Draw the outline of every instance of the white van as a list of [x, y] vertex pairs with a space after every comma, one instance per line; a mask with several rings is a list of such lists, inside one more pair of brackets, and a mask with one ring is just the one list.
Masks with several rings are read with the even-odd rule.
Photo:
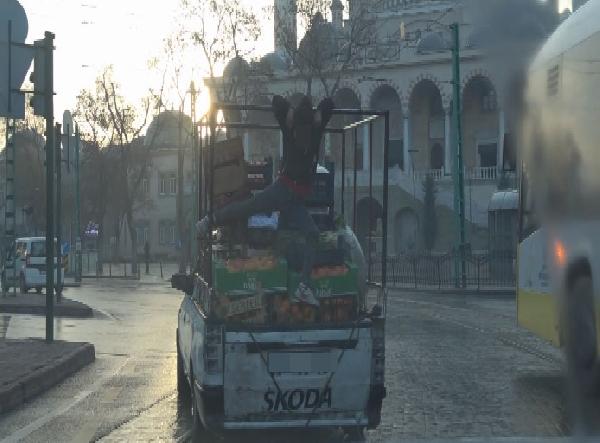
[[[21, 293], [26, 293], [31, 289], [35, 288], [37, 293], [41, 293], [42, 289], [46, 284], [46, 237], [24, 237], [17, 239], [14, 250], [9, 250], [2, 270], [2, 285], [5, 292], [11, 287], [19, 287]], [[55, 268], [54, 280], [56, 283], [57, 275]], [[57, 261], [55, 256], [54, 263], [57, 268]]]

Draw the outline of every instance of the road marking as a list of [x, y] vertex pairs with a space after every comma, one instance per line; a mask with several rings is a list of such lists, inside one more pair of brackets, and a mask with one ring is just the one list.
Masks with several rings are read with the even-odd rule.
[[72, 401], [53, 411], [39, 418], [31, 423], [8, 436], [0, 441], [0, 443], [13, 443], [23, 439], [39, 429], [55, 418], [65, 413], [86, 398], [95, 392], [108, 380], [116, 376], [129, 361], [129, 358], [114, 371], [93, 383], [89, 390], [85, 390], [80, 392], [74, 397]]

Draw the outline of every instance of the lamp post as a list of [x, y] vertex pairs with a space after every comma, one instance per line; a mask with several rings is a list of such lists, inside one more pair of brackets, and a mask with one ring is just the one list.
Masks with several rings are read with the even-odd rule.
[[[452, 55], [453, 112], [454, 124], [456, 139], [454, 144], [453, 163], [454, 209], [456, 220], [455, 248], [457, 255], [457, 260], [455, 260], [455, 283], [456, 287], [466, 287], [466, 272], [465, 249], [466, 245], [465, 224], [465, 197], [464, 174], [463, 148], [461, 115], [462, 111], [461, 100], [460, 57], [460, 35], [459, 31], [460, 25], [454, 22], [450, 27], [452, 38], [452, 43], [451, 47]], [[408, 34], [405, 23], [401, 23], [400, 30], [400, 38], [405, 41], [409, 40]], [[428, 25], [432, 24], [444, 26], [439, 20], [419, 20], [413, 23], [422, 22]]]
[[455, 23], [450, 26], [453, 35], [452, 52], [453, 80], [453, 111], [456, 137], [455, 150], [453, 157], [454, 175], [453, 173], [454, 185], [454, 207], [456, 218], [457, 235], [456, 242], [457, 251], [459, 260], [455, 262], [456, 282], [457, 287], [466, 287], [466, 272], [465, 249], [466, 244], [465, 231], [465, 200], [464, 175], [462, 129], [461, 112], [462, 114], [460, 82], [460, 47], [459, 24]]

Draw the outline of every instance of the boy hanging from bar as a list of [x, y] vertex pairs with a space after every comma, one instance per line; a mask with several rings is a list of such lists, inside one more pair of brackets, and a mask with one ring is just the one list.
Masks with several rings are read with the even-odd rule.
[[247, 200], [230, 204], [213, 213], [211, 222], [207, 216], [197, 223], [198, 236], [207, 236], [210, 224], [214, 227], [222, 226], [238, 220], [242, 220], [259, 213], [277, 211], [288, 220], [294, 220], [305, 238], [306, 244], [304, 252], [301, 282], [292, 296], [292, 301], [296, 303], [302, 302], [318, 306], [319, 302], [315, 296], [310, 284], [311, 274], [319, 236], [319, 231], [305, 205], [305, 200], [311, 193], [318, 162], [320, 145], [324, 131], [332, 115], [334, 104], [330, 98], [325, 98], [314, 111], [310, 97], [304, 96], [295, 108], [283, 97], [275, 95], [272, 102], [273, 113], [281, 129], [283, 137], [283, 156], [279, 176], [274, 183]]

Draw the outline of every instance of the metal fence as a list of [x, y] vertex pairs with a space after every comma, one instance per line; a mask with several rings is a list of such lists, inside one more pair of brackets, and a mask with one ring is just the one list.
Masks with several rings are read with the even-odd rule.
[[98, 251], [84, 251], [82, 254], [82, 277], [85, 278], [95, 277], [96, 278], [101, 277], [108, 278], [112, 277], [117, 278], [139, 278], [138, 272], [134, 272], [132, 261], [120, 260], [114, 260], [98, 261]]
[[[388, 269], [387, 282], [389, 287], [410, 288], [423, 288], [436, 289], [455, 288], [457, 284], [457, 267], [460, 263], [460, 258], [458, 254], [451, 253], [442, 255], [426, 254], [416, 254], [388, 257]], [[477, 289], [508, 288], [515, 287], [515, 255], [511, 252], [502, 252], [473, 253], [466, 256], [465, 269], [467, 288]], [[380, 269], [379, 262], [372, 270], [376, 279]]]

